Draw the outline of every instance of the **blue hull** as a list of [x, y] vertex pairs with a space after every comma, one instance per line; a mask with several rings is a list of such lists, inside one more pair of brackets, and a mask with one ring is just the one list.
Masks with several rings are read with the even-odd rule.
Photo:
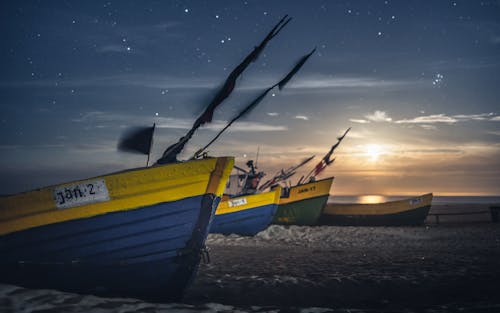
[[200, 259], [200, 252], [203, 247], [213, 215], [220, 199], [208, 194], [126, 211], [111, 213], [28, 229], [0, 237], [0, 281], [32, 288], [50, 288], [73, 292], [107, 296], [133, 297], [156, 301], [178, 300], [197, 271]]
[[271, 204], [243, 210], [226, 214], [216, 215], [210, 229], [210, 233], [233, 234], [252, 236], [267, 228], [272, 221], [273, 218], [278, 206], [277, 204]]

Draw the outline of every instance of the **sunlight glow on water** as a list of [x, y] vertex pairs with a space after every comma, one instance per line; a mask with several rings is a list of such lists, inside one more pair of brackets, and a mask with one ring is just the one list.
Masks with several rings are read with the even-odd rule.
[[357, 203], [367, 204], [378, 203], [386, 202], [388, 201], [386, 196], [380, 195], [364, 195], [356, 197], [358, 198], [356, 202]]

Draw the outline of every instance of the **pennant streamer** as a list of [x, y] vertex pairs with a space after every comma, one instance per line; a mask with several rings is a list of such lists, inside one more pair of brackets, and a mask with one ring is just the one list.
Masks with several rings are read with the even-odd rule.
[[295, 166], [293, 166], [286, 170], [283, 169], [278, 172], [274, 177], [267, 181], [259, 187], [259, 191], [265, 190], [267, 188], [277, 184], [282, 181], [284, 181], [295, 174], [297, 169], [308, 163], [308, 162], [312, 160], [315, 156], [314, 155], [310, 157], [303, 160], [302, 162]]
[[237, 120], [248, 113], [263, 100], [268, 93], [277, 86], [279, 86], [280, 91], [286, 84], [300, 69], [305, 63], [312, 54], [314, 53], [315, 49], [313, 49], [310, 53], [302, 57], [300, 60], [286, 76], [281, 80], [277, 83], [265, 90], [255, 99], [248, 105], [235, 117], [206, 145], [200, 149], [194, 154], [193, 158], [197, 158], [201, 156], [204, 151], [216, 140], [217, 140], [222, 133], [228, 128]]
[[233, 90], [235, 86], [237, 78], [241, 75], [248, 65], [256, 60], [269, 41], [274, 37], [290, 22], [291, 19], [286, 14], [271, 30], [258, 46], [230, 73], [221, 89], [216, 94], [205, 110], [197, 119], [186, 135], [180, 138], [178, 142], [168, 147], [163, 153], [162, 157], [156, 162], [160, 164], [175, 162], [177, 161], [177, 156], [183, 149], [185, 145], [197, 129], [204, 124], [212, 121], [214, 111], [218, 105], [228, 97]]
[[320, 174], [324, 169], [335, 161], [335, 158], [331, 160], [330, 159], [334, 151], [339, 145], [344, 138], [350, 130], [352, 128], [348, 128], [344, 133], [343, 135], [337, 138], [338, 141], [331, 148], [317, 165], [311, 171], [306, 177], [306, 179], [312, 177], [314, 177]]

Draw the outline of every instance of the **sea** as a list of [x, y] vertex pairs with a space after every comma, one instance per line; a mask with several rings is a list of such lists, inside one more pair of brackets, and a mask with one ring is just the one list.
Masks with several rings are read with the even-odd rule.
[[[382, 195], [375, 194], [371, 195], [330, 195], [328, 202], [341, 203], [379, 203], [400, 200], [413, 197], [416, 195]], [[468, 204], [500, 204], [500, 196], [433, 196], [432, 205]]]

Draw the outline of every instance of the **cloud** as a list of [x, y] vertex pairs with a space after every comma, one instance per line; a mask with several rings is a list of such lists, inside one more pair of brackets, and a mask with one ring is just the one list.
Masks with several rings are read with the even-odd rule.
[[490, 42], [494, 44], [500, 44], [500, 36], [493, 36], [490, 38]]
[[[288, 130], [288, 127], [283, 125], [272, 125], [255, 122], [237, 122], [232, 124], [229, 130], [233, 132], [241, 131], [242, 132], [259, 132], [280, 131], [284, 131]], [[227, 125], [227, 121], [215, 121], [205, 127], [208, 129], [212, 129], [218, 131]]]
[[480, 114], [462, 115], [454, 115], [453, 117], [457, 119], [458, 120], [489, 120], [493, 118], [491, 117], [495, 118], [494, 113], [482, 113]]
[[69, 79], [63, 79], [59, 80], [53, 79], [44, 79], [24, 81], [0, 81], [0, 87], [18, 88], [27, 87], [45, 87], [49, 88], [58, 87], [64, 88], [93, 87], [137, 86], [150, 88], [167, 89], [210, 89], [218, 87], [214, 82], [214, 78], [209, 78], [175, 77], [171, 76], [154, 74], [122, 74], [120, 75], [115, 75]]
[[496, 117], [494, 113], [480, 113], [482, 114], [459, 115], [455, 115], [449, 116], [445, 114], [438, 114], [425, 116], [421, 116], [409, 119], [403, 119], [394, 122], [400, 124], [429, 124], [440, 123], [453, 124], [458, 122], [473, 121], [495, 121], [500, 120], [498, 115]]
[[295, 119], [309, 120], [310, 119], [306, 116], [302, 115], [298, 115], [294, 117], [296, 118]]
[[476, 121], [500, 121], [500, 117], [494, 113], [464, 114], [451, 115], [441, 114], [426, 115], [397, 120], [394, 121], [386, 112], [377, 110], [372, 114], [365, 115], [365, 119], [358, 119], [352, 118], [348, 120], [354, 123], [365, 124], [373, 122], [390, 122], [398, 124], [416, 124], [426, 130], [434, 130], [438, 128], [434, 124], [442, 123], [451, 125], [459, 122]]
[[364, 117], [368, 119], [368, 120], [376, 122], [391, 122], [392, 120], [386, 113], [386, 112], [376, 110], [373, 114], [369, 114]]
[[364, 124], [369, 123], [370, 123], [370, 121], [362, 119], [349, 119], [349, 121], [356, 123]]
[[423, 124], [419, 126], [422, 128], [428, 130], [433, 130], [437, 129], [437, 127], [433, 125]]
[[128, 46], [117, 44], [109, 44], [97, 48], [96, 51], [99, 53], [129, 53], [131, 50], [132, 49]]
[[395, 123], [400, 124], [424, 124], [441, 123], [445, 123], [452, 124], [458, 122], [458, 120], [452, 117], [448, 116], [444, 114], [435, 114], [437, 115], [421, 116], [409, 119], [404, 119], [396, 121], [395, 122]]
[[[286, 126], [280, 125], [272, 125], [254, 122], [241, 121], [243, 122], [236, 122], [232, 124], [229, 130], [232, 132], [249, 132], [272, 131], [284, 131], [288, 129]], [[189, 119], [171, 118], [159, 118], [156, 123], [157, 127], [162, 128], [179, 129], [183, 129], [187, 130], [192, 128], [193, 120]], [[227, 125], [227, 121], [218, 120], [214, 120], [213, 122], [202, 127], [203, 129], [207, 129], [215, 131], [219, 131]]]
[[384, 87], [388, 87], [406, 85], [410, 82], [398, 81], [393, 81], [373, 78], [363, 77], [349, 78], [351, 77], [332, 77], [320, 75], [310, 76], [302, 77], [296, 81], [295, 81], [290, 84], [290, 88], [303, 88], [307, 89], [326, 88], [351, 88], [362, 87], [367, 88]]
[[[106, 123], [106, 126], [117, 125], [147, 125], [151, 124], [151, 116], [141, 116], [99, 111], [91, 111], [71, 120], [74, 122], [81, 123]], [[230, 131], [252, 132], [259, 131], [284, 131], [288, 129], [287, 126], [279, 125], [271, 125], [262, 123], [242, 121], [231, 124]], [[177, 129], [182, 129], [186, 130], [191, 129], [194, 119], [175, 118], [167, 117], [156, 117], [156, 127], [160, 128]], [[208, 124], [201, 128], [218, 131], [227, 125], [228, 121], [214, 120], [212, 123]]]
[[[134, 74], [126, 73], [127, 74], [93, 77], [86, 77], [78, 79], [66, 79], [60, 80], [50, 79], [46, 79], [19, 81], [0, 81], [0, 86], [7, 87], [27, 87], [31, 86], [40, 87], [53, 87], [57, 85], [61, 87], [111, 86], [140, 86], [152, 88], [166, 88], [170, 89], [181, 88], [215, 88], [218, 86], [217, 82], [222, 81], [222, 77], [199, 77], [195, 78], [191, 77], [175, 77], [166, 75], [146, 73], [138, 73]], [[313, 77], [302, 77], [294, 81], [287, 85], [287, 89], [310, 89], [333, 88], [372, 88], [391, 87], [411, 84], [412, 82], [392, 81], [370, 78], [334, 78], [322, 76], [315, 76]], [[239, 90], [259, 90], [266, 88], [275, 83], [276, 77], [266, 77], [260, 76], [257, 78], [252, 78], [246, 79], [245, 83], [238, 87]], [[129, 51], [126, 45], [116, 44], [107, 44], [98, 48], [96, 52], [103, 53], [138, 53], [137, 49], [133, 48]]]
[[127, 114], [110, 112], [98, 111], [88, 111], [90, 112], [82, 113], [79, 117], [71, 119], [72, 122], [79, 123], [106, 123], [117, 122], [124, 123], [129, 125], [142, 124], [150, 124], [151, 117], [147, 116], [132, 116]]

